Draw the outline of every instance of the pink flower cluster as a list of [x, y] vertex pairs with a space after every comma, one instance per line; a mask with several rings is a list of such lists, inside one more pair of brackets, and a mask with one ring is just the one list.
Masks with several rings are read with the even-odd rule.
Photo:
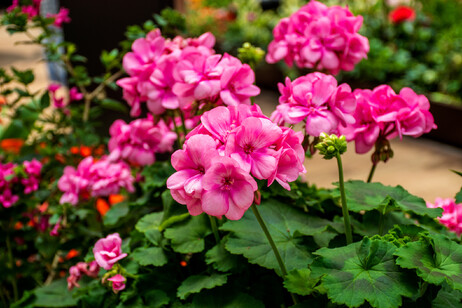
[[184, 39], [178, 36], [172, 40], [164, 39], [161, 35], [160, 30], [156, 29], [148, 34], [145, 38], [139, 38], [132, 44], [132, 51], [125, 55], [123, 61], [123, 67], [130, 76], [117, 81], [118, 85], [123, 88], [124, 98], [131, 107], [131, 116], [140, 116], [142, 102], [146, 102], [150, 112], [157, 115], [161, 114], [167, 109], [173, 110], [177, 109], [188, 110], [195, 101], [200, 105], [204, 103], [212, 103], [216, 105], [225, 105], [250, 104], [250, 97], [258, 95], [261, 90], [253, 84], [255, 80], [254, 73], [247, 64], [242, 64], [238, 59], [227, 54], [223, 55], [215, 54], [212, 48], [215, 43], [215, 37], [210, 33], [206, 33], [197, 38]]
[[[21, 13], [26, 14], [29, 20], [39, 15], [40, 13], [41, 0], [22, 1], [18, 0], [13, 0], [12, 5], [7, 8], [7, 12], [10, 13], [18, 7], [22, 8], [21, 9]], [[61, 8], [57, 14], [47, 14], [46, 17], [53, 19], [53, 24], [57, 27], [61, 28], [63, 23], [69, 23], [71, 20], [69, 16], [69, 10], [66, 8]]]
[[430, 106], [428, 99], [423, 95], [419, 95], [409, 88], [403, 88], [397, 95], [389, 85], [382, 85], [370, 90], [356, 89], [353, 93], [357, 102], [357, 107], [353, 115], [356, 121], [353, 123], [342, 124], [339, 128], [341, 134], [345, 135], [348, 141], [355, 140], [356, 153], [365, 153], [369, 151], [380, 138], [389, 140], [399, 136], [401, 139], [403, 135], [418, 137], [436, 128], [433, 117], [429, 110]]
[[142, 166], [153, 164], [155, 161], [155, 153], [173, 152], [173, 144], [178, 136], [169, 129], [163, 120], [159, 120], [156, 124], [150, 114], [147, 118], [139, 119], [133, 121], [128, 124], [121, 120], [117, 120], [110, 126], [110, 133], [111, 137], [109, 141], [108, 146], [110, 153], [108, 159], [112, 161], [124, 160], [133, 165]]
[[201, 118], [201, 124], [188, 134], [187, 138], [182, 150], [176, 151], [172, 156], [172, 165], [176, 171], [167, 181], [167, 186], [171, 191], [172, 196], [177, 202], [187, 205], [190, 215], [198, 215], [204, 212], [210, 215], [220, 217], [224, 214], [229, 220], [239, 220], [254, 201], [254, 195], [258, 188], [254, 178], [261, 180], [267, 179], [269, 187], [275, 180], [285, 188], [290, 190], [289, 182], [296, 180], [300, 173], [306, 172], [303, 165], [304, 157], [304, 151], [301, 145], [303, 135], [285, 127], [280, 127], [264, 116], [258, 106], [239, 105], [226, 107], [221, 106], [204, 113]]
[[369, 50], [369, 43], [367, 38], [357, 33], [363, 22], [362, 16], [355, 17], [348, 9], [337, 6], [328, 7], [320, 2], [312, 0], [289, 17], [281, 19], [273, 30], [274, 40], [269, 44], [266, 59], [268, 63], [275, 63], [283, 59], [291, 67], [294, 61], [299, 68], [312, 68], [328, 71], [333, 74], [337, 74], [340, 70], [351, 71], [358, 62], [367, 57]]
[[64, 97], [58, 97], [56, 93], [61, 86], [60, 84], [53, 83], [49, 85], [48, 89], [50, 93], [53, 105], [56, 108], [61, 109], [65, 107], [70, 103], [73, 101], [78, 101], [83, 99], [83, 94], [79, 92], [77, 88], [76, 87], [72, 87], [69, 91], [69, 101], [67, 104], [64, 100]]
[[14, 186], [20, 183], [25, 194], [29, 194], [37, 190], [38, 190], [42, 165], [38, 160], [34, 159], [30, 161], [24, 161], [22, 166], [24, 171], [25, 176], [16, 175], [15, 169], [17, 165], [13, 163], [0, 164], [0, 204], [6, 208], [10, 207], [19, 200], [19, 196], [14, 194], [13, 191]]
[[287, 123], [292, 124], [296, 124], [302, 121], [306, 122], [306, 134], [317, 137], [323, 132], [328, 134], [337, 133], [339, 124], [346, 126], [355, 122], [353, 115], [356, 107], [356, 101], [349, 85], [345, 84], [337, 85], [336, 79], [332, 76], [316, 72], [297, 78], [293, 82], [287, 77], [284, 85], [280, 83], [278, 85], [281, 95], [279, 99], [279, 104], [271, 116], [272, 120], [280, 124]]
[[439, 222], [444, 225], [450, 230], [454, 232], [459, 236], [462, 234], [462, 203], [456, 204], [455, 200], [451, 198], [445, 198], [447, 199], [440, 198], [436, 198], [435, 203], [436, 204], [432, 204], [427, 201], [427, 207], [432, 208], [442, 208], [443, 212], [442, 217], [438, 218]]
[[96, 242], [94, 247], [93, 252], [95, 259], [99, 266], [106, 270], [110, 270], [113, 266], [116, 263], [127, 256], [127, 253], [122, 253], [121, 244], [122, 246], [122, 241], [118, 233], [114, 233], [107, 236], [107, 237], [100, 239]]
[[69, 277], [67, 278], [68, 288], [70, 290], [71, 290], [75, 287], [79, 287], [81, 286], [77, 283], [82, 277], [84, 275], [94, 278], [98, 277], [98, 275], [100, 268], [96, 261], [89, 262], [91, 263], [79, 262], [73, 266], [69, 269]]
[[131, 173], [130, 167], [124, 162], [111, 162], [105, 156], [99, 161], [90, 156], [80, 162], [77, 168], [70, 166], [65, 166], [63, 175], [58, 182], [58, 188], [64, 193], [60, 200], [60, 204], [69, 203], [75, 206], [79, 201], [79, 197], [88, 197], [89, 194], [94, 197], [103, 196], [107, 196], [119, 193], [120, 189], [123, 188], [130, 192], [134, 191], [133, 183], [134, 179]]

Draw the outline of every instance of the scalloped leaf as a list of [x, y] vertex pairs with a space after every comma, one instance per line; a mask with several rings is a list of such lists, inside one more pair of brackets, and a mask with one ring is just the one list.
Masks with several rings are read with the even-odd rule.
[[320, 277], [311, 277], [311, 270], [307, 268], [304, 269], [300, 269], [291, 271], [285, 278], [284, 285], [289, 292], [305, 296], [305, 295], [309, 295], [315, 291], [316, 284], [320, 281]]
[[402, 296], [411, 297], [417, 292], [416, 286], [409, 282], [406, 274], [400, 271], [394, 260], [393, 254], [396, 250], [394, 244], [381, 240], [372, 240], [366, 237], [363, 241], [338, 248], [323, 248], [313, 253], [320, 256], [311, 264], [312, 276], [322, 276], [322, 283], [320, 287], [325, 289], [329, 298], [335, 303], [344, 304], [350, 307], [358, 307], [366, 301], [373, 307], [384, 308], [399, 307], [402, 303]]
[[158, 247], [151, 247], [147, 248], [138, 248], [129, 255], [138, 263], [143, 266], [151, 265], [156, 266], [162, 266], [166, 264], [168, 260], [162, 248]]
[[404, 212], [411, 212], [420, 216], [427, 216], [431, 218], [441, 217], [442, 209], [427, 208], [425, 200], [419, 197], [413, 195], [399, 185], [395, 187], [384, 185], [380, 183], [368, 183], [357, 180], [353, 181], [347, 181], [345, 184], [346, 197], [349, 210], [355, 212], [377, 210], [384, 213], [398, 209]]
[[[312, 259], [307, 246], [303, 242], [303, 235], [314, 235], [322, 232], [329, 226], [330, 221], [308, 215], [283, 203], [271, 199], [258, 206], [259, 211], [279, 251], [288, 271], [299, 268], [304, 268], [310, 263]], [[281, 274], [277, 261], [265, 235], [260, 227], [256, 218], [252, 211], [248, 210], [240, 220], [236, 221], [227, 221], [220, 229], [233, 232], [226, 243], [226, 249], [234, 254], [241, 254], [248, 259], [250, 263], [256, 264], [269, 269], [274, 269], [279, 274]]]
[[184, 300], [187, 296], [193, 293], [198, 293], [204, 289], [211, 289], [218, 286], [224, 285], [227, 281], [227, 274], [220, 274], [214, 273], [210, 276], [202, 275], [194, 275], [189, 277], [181, 283], [177, 291], [177, 295], [179, 298]]
[[164, 235], [167, 238], [171, 240], [171, 245], [174, 251], [181, 253], [195, 253], [200, 252], [204, 250], [205, 246], [204, 238], [211, 233], [208, 220], [206, 214], [203, 214], [198, 216], [193, 216], [185, 223], [175, 225], [166, 229]]
[[411, 242], [399, 248], [395, 254], [398, 257], [396, 261], [399, 266], [409, 269], [415, 269], [417, 273], [423, 280], [436, 285], [440, 285], [446, 282], [455, 289], [462, 291], [462, 245], [455, 242], [442, 235], [436, 234], [431, 235], [416, 242]]

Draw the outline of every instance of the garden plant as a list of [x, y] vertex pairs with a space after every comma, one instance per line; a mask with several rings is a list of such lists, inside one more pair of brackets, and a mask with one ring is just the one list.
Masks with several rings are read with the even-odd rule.
[[[386, 83], [370, 89], [355, 89], [335, 77], [368, 61], [369, 38], [359, 33], [364, 18], [345, 7], [312, 1], [276, 24], [267, 52], [246, 42], [234, 55], [215, 51], [216, 37], [209, 31], [193, 37], [178, 36], [186, 22], [180, 14], [169, 9], [140, 26], [130, 26], [119, 49], [102, 52], [101, 59], [106, 69], [104, 76], [90, 76], [75, 44], [52, 40], [63, 23], [72, 21], [63, 7], [57, 15], [40, 16], [40, 0], [15, 0], [0, 20], [10, 34], [23, 33], [29, 40], [21, 43], [42, 45], [47, 60], [63, 66], [67, 72], [69, 85], [52, 84], [46, 89], [30, 91], [34, 76], [31, 70], [0, 69], [0, 100], [3, 116], [0, 131], [0, 305], [7, 307], [415, 307], [462, 307], [462, 221], [458, 221], [462, 208], [462, 190], [453, 198], [437, 199], [433, 205], [401, 188], [374, 182], [374, 173], [394, 156], [389, 140], [406, 136], [418, 137], [436, 128], [427, 97], [405, 86], [396, 92]], [[283, 61], [308, 73], [278, 84], [279, 104], [269, 117], [253, 100], [261, 91], [255, 84], [254, 68], [265, 59], [269, 64]], [[304, 181], [312, 155], [320, 155], [338, 166], [335, 189], [325, 189]], [[347, 180], [343, 174], [342, 156], [347, 150], [371, 156], [371, 170], [363, 179]], [[122, 111], [135, 119], [114, 121], [106, 138], [97, 128], [107, 109]], [[124, 102], [107, 97], [108, 89], [121, 89]]]

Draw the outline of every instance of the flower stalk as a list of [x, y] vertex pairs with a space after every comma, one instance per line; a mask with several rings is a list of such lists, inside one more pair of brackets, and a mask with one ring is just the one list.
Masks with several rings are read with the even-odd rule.
[[[275, 243], [264, 222], [254, 202], [251, 206], [251, 208], [266, 237], [267, 238], [270, 245], [276, 258], [282, 274], [284, 278], [288, 274], [284, 263], [282, 259]], [[296, 296], [294, 294], [290, 293], [294, 304], [298, 304]]]
[[206, 215], [209, 217], [211, 228], [215, 238], [217, 245], [220, 241], [220, 237], [218, 231], [216, 220], [216, 218], [210, 215]]

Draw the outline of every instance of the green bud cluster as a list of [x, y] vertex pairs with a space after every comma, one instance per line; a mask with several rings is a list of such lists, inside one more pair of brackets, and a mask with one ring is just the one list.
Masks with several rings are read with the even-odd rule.
[[337, 155], [337, 154], [341, 155], [346, 152], [347, 148], [347, 144], [346, 139], [343, 135], [339, 137], [334, 134], [328, 135], [322, 132], [319, 138], [319, 142], [314, 147], [319, 150], [320, 154], [324, 156], [324, 159], [331, 159]]
[[263, 58], [265, 54], [265, 53], [261, 48], [257, 47], [254, 46], [247, 42], [246, 42], [241, 46], [243, 47], [238, 48], [238, 57], [243, 63], [247, 63], [252, 67], [250, 68], [255, 68], [256, 65], [260, 63], [260, 62]]

